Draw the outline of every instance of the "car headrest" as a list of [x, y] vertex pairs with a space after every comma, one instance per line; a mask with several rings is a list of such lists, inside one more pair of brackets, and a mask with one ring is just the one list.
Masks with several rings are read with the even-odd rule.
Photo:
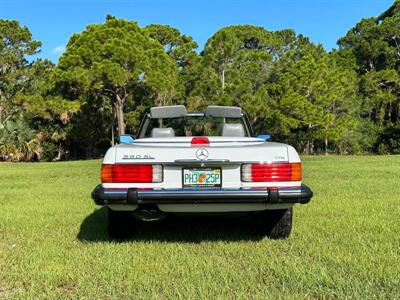
[[175, 133], [173, 129], [174, 128], [167, 127], [169, 128], [153, 128], [151, 132], [151, 137], [175, 137]]
[[222, 129], [222, 136], [233, 137], [245, 137], [245, 133], [244, 128], [242, 124], [232, 124], [224, 123]]

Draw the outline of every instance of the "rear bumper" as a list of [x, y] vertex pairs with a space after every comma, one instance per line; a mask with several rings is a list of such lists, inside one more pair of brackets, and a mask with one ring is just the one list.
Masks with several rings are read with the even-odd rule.
[[136, 205], [149, 204], [211, 204], [264, 203], [271, 203], [275, 204], [279, 203], [286, 204], [300, 203], [305, 204], [311, 200], [313, 193], [310, 188], [303, 184], [299, 187], [292, 188], [270, 189], [271, 190], [263, 189], [171, 189], [149, 190], [140, 190], [132, 188], [123, 190], [117, 189], [107, 189], [99, 185], [92, 191], [92, 197], [97, 205], [117, 204], [132, 204]]

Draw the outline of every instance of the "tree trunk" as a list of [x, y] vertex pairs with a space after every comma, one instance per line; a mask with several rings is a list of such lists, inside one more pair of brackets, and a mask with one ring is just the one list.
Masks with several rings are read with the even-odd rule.
[[310, 139], [312, 125], [310, 122], [308, 125], [307, 134], [308, 132], [307, 145], [307, 153], [305, 154], [309, 155], [312, 154], [313, 150], [313, 141], [311, 140]]
[[125, 133], [125, 128], [123, 110], [123, 106], [124, 102], [122, 98], [121, 98], [118, 94], [116, 98], [115, 109], [117, 119], [118, 133], [120, 135], [126, 134]]
[[307, 156], [310, 152], [310, 141], [308, 138], [307, 141], [305, 149], [305, 153]]
[[115, 118], [116, 116], [114, 106], [112, 109], [111, 131], [111, 145], [114, 146], [115, 144], [115, 136], [114, 138], [115, 130]]
[[58, 151], [57, 156], [52, 160], [55, 161], [61, 161], [65, 152], [61, 142], [60, 142], [58, 146]]
[[225, 69], [222, 69], [221, 79], [222, 87], [222, 91], [224, 91], [225, 85]]
[[328, 153], [328, 140], [326, 136], [325, 138], [325, 154], [327, 157]]
[[327, 157], [328, 153], [328, 131], [329, 125], [325, 126], [325, 131], [326, 129], [325, 136], [324, 144], [325, 148], [325, 154]]
[[310, 147], [310, 154], [312, 154], [313, 156], [314, 152], [314, 140], [311, 140]]

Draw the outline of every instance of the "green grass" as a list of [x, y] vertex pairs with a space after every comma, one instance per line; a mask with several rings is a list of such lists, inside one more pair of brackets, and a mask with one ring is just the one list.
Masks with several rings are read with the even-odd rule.
[[243, 221], [235, 219], [179, 219], [141, 227], [137, 236], [126, 242], [109, 242], [106, 229], [106, 210], [94, 205], [90, 197], [91, 190], [98, 183], [99, 161], [51, 163], [0, 164], [0, 298], [106, 298], [261, 298], [385, 298], [392, 299], [400, 297], [400, 156], [378, 157], [304, 157], [304, 181], [313, 188], [315, 196], [308, 205], [296, 205], [294, 212], [294, 225], [291, 237], [287, 240], [277, 241], [255, 236]]

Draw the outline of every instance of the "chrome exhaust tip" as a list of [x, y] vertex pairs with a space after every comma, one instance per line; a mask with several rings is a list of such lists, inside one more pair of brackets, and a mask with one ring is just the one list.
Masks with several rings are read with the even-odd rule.
[[137, 219], [146, 222], [154, 222], [159, 221], [165, 218], [166, 217], [166, 213], [159, 210], [157, 206], [154, 206], [150, 207], [144, 207], [142, 208], [140, 207], [131, 214]]

